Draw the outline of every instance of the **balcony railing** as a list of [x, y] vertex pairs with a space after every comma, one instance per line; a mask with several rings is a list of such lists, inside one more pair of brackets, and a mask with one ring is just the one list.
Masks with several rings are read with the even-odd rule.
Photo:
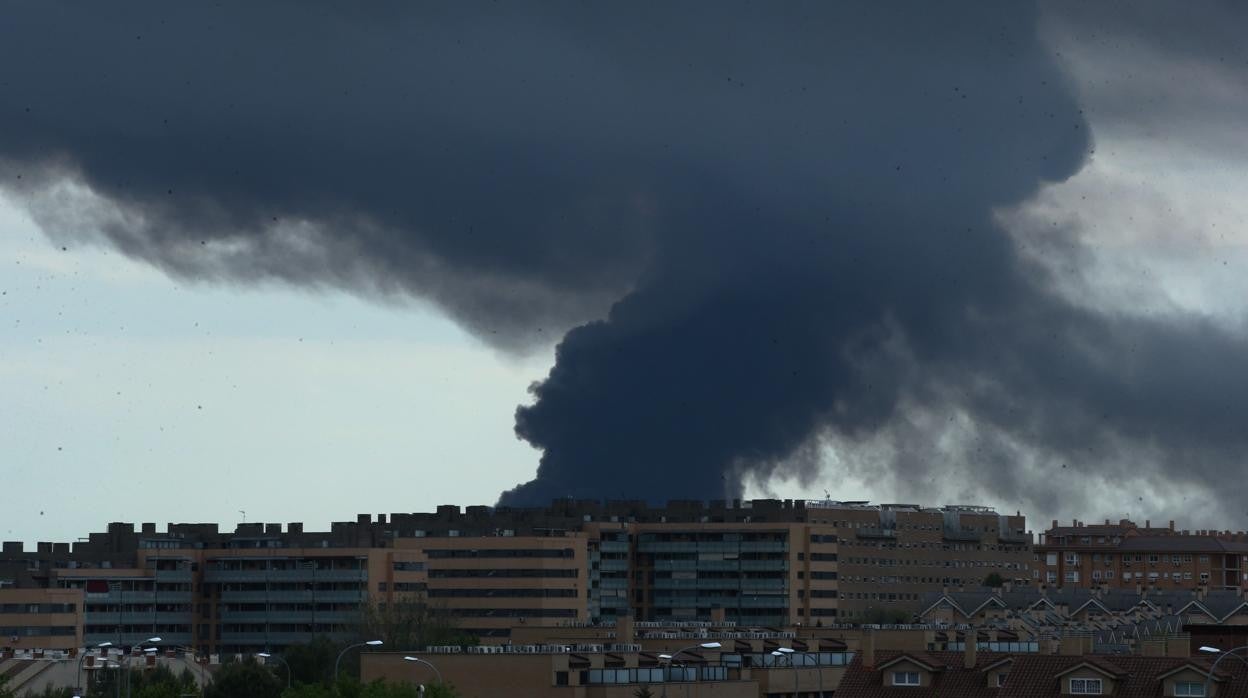
[[896, 530], [891, 528], [873, 527], [855, 528], [856, 537], [861, 538], [886, 539], [896, 539]]
[[980, 542], [982, 539], [982, 535], [980, 532], [955, 529], [944, 529], [942, 535], [945, 540], [954, 541]]
[[204, 575], [204, 581], [215, 583], [248, 582], [326, 582], [363, 581], [367, 580], [367, 574], [365, 569], [347, 570], [323, 570], [301, 569], [263, 570], [231, 570], [207, 569]]

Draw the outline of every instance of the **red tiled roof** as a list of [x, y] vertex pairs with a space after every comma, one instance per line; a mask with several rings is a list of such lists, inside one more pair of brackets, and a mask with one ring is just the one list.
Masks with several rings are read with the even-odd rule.
[[[1060, 675], [1081, 664], [1096, 666], [1117, 677], [1114, 696], [1133, 698], [1161, 698], [1163, 694], [1163, 676], [1190, 665], [1206, 672], [1213, 663], [1204, 658], [1148, 657], [1129, 655], [1100, 656], [1096, 655], [1076, 656], [979, 652], [974, 670], [963, 669], [963, 652], [906, 653], [877, 651], [875, 670], [863, 668], [861, 652], [848, 667], [836, 692], [837, 698], [933, 698], [949, 696], [960, 698], [1056, 698], [1061, 695]], [[879, 670], [880, 665], [902, 655], [912, 656], [924, 662], [938, 662], [945, 669], [932, 675], [932, 684], [926, 687], [896, 687], [885, 685], [888, 672]], [[1224, 680], [1218, 685], [1218, 698], [1248, 698], [1248, 668], [1240, 661], [1220, 663], [1217, 677]], [[1004, 687], [988, 688], [986, 668], [1008, 658], [1013, 659]]]
[[[1116, 680], [1115, 696], [1135, 698], [1159, 698], [1164, 695], [1162, 675], [1188, 664], [1208, 670], [1210, 663], [1202, 659], [1169, 657], [1151, 657], [1117, 655], [1110, 657], [1043, 655], [1018, 655], [1004, 686], [996, 698], [1049, 698], [1061, 695], [1061, 687], [1057, 676], [1068, 669], [1091, 660], [1107, 663], [1124, 673]], [[1229, 667], [1226, 661], [1219, 665], [1219, 675], [1226, 674], [1230, 679], [1218, 685], [1218, 698], [1248, 698], [1248, 673], [1242, 663], [1234, 662], [1235, 667]]]
[[942, 671], [932, 674], [931, 685], [923, 687], [896, 687], [886, 684], [888, 672], [876, 668], [869, 671], [862, 666], [862, 656], [859, 652], [847, 669], [836, 691], [837, 698], [934, 698], [954, 695], [959, 698], [999, 698], [999, 689], [988, 688], [986, 675], [980, 669], [1009, 656], [1002, 653], [978, 652], [976, 669], [968, 671], [963, 668], [963, 652], [912, 652], [876, 651], [876, 667], [902, 656], [913, 657], [920, 662], [945, 667]]

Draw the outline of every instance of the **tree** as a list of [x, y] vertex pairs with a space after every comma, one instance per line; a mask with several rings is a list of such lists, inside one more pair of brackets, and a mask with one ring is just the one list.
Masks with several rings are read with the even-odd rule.
[[[390, 682], [379, 680], [364, 685], [354, 678], [344, 678], [332, 686], [317, 684], [303, 684], [289, 689], [282, 694], [281, 698], [419, 698], [420, 694], [417, 685], [407, 682]], [[461, 698], [459, 694], [449, 684], [425, 684], [424, 698]]]
[[647, 686], [642, 686], [635, 690], [633, 695], [637, 698], [653, 698], [654, 695], [652, 690]]
[[446, 608], [427, 604], [422, 598], [400, 597], [387, 603], [367, 602], [361, 607], [358, 632], [359, 636], [367, 640], [378, 639], [383, 640], [387, 647], [396, 648], [415, 649], [433, 645], [478, 645], [476, 637], [461, 630]]
[[15, 693], [11, 690], [7, 688], [8, 681], [8, 677], [0, 674], [0, 698], [16, 698]]
[[911, 613], [897, 609], [875, 608], [869, 608], [863, 614], [858, 624], [877, 624], [884, 625], [899, 624], [909, 622], [911, 618]]
[[1000, 574], [996, 572], [992, 572], [985, 577], [982, 584], [987, 587], [1000, 588], [1004, 586], [1005, 581]]
[[261, 665], [251, 656], [244, 661], [226, 663], [217, 670], [211, 682], [206, 688], [204, 694], [205, 698], [279, 698], [283, 691], [283, 684], [269, 667]]
[[292, 684], [319, 684], [327, 687], [333, 681], [333, 666], [337, 655], [344, 646], [324, 636], [319, 636], [308, 642], [289, 646], [281, 655], [288, 665]]
[[[24, 694], [24, 698], [71, 698], [74, 694], [73, 689], [66, 687], [56, 687], [49, 685], [45, 685], [42, 691], [37, 692], [33, 691], [29, 691]], [[7, 695], [0, 688], [0, 696]], [[11, 697], [14, 693], [8, 693]]]

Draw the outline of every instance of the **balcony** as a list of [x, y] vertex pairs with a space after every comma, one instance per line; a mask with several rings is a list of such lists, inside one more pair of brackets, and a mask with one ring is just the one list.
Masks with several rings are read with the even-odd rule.
[[980, 543], [983, 535], [979, 532], [954, 529], [949, 529], [945, 528], [942, 533], [942, 538], [947, 541], [970, 542]]
[[361, 603], [366, 599], [363, 591], [222, 591], [220, 601], [224, 603], [310, 603], [316, 602]]
[[1032, 544], [1032, 535], [1025, 533], [1019, 533], [1004, 531], [998, 534], [998, 541], [1002, 543], [1021, 544]]
[[896, 539], [896, 530], [891, 528], [873, 527], [864, 527], [855, 529], [856, 537], [860, 538], [877, 539]]
[[207, 569], [204, 575], [204, 581], [212, 583], [241, 583], [284, 582], [347, 582], [367, 580], [367, 574], [365, 569], [343, 570], [282, 569], [278, 570], [231, 570]]
[[360, 617], [358, 613], [347, 611], [322, 611], [300, 610], [296, 611], [275, 610], [266, 612], [261, 611], [253, 612], [222, 611], [219, 618], [220, 623], [249, 624], [337, 624], [342, 625], [355, 623], [359, 621]]

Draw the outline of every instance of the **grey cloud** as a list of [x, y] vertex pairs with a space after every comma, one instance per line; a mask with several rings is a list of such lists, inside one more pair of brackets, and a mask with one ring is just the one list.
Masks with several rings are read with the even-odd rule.
[[[0, 154], [7, 183], [33, 192], [62, 177], [74, 178], [124, 213], [97, 231], [129, 253], [184, 276], [241, 282], [269, 279], [388, 295], [430, 297], [487, 341], [518, 347], [539, 332], [566, 331], [549, 377], [533, 387], [536, 402], [517, 411], [517, 434], [544, 452], [537, 478], [502, 495], [503, 504], [534, 504], [554, 496], [669, 498], [734, 495], [746, 480], [779, 474], [815, 478], [818, 443], [852, 444], [880, 434], [898, 436], [891, 471], [917, 482], [962, 472], [999, 496], [1048, 507], [1054, 487], [1015, 491], [1051, 458], [1010, 462], [1011, 443], [1050, 456], [1090, 452], [1078, 471], [1109, 467], [1124, 442], [1147, 441], [1158, 455], [1143, 467], [1162, 474], [1176, 457], [1199, 456], [1203, 464], [1174, 475], [1210, 482], [1231, 472], [1245, 438], [1227, 401], [1247, 374], [1241, 339], [1184, 317], [1144, 320], [1081, 309], [1064, 300], [995, 221], [994, 213], [1077, 171], [1091, 147], [1086, 120], [1051, 50], [1038, 40], [1034, 5], [889, 7], [880, 3], [704, 4], [637, 6], [555, 3], [524, 11], [490, 5], [327, 7], [299, 3], [73, 8], [51, 2], [22, 6], [0, 27]], [[966, 464], [913, 457], [933, 433], [907, 426], [905, 405], [930, 413], [958, 409], [992, 432], [992, 449], [962, 448]]]

